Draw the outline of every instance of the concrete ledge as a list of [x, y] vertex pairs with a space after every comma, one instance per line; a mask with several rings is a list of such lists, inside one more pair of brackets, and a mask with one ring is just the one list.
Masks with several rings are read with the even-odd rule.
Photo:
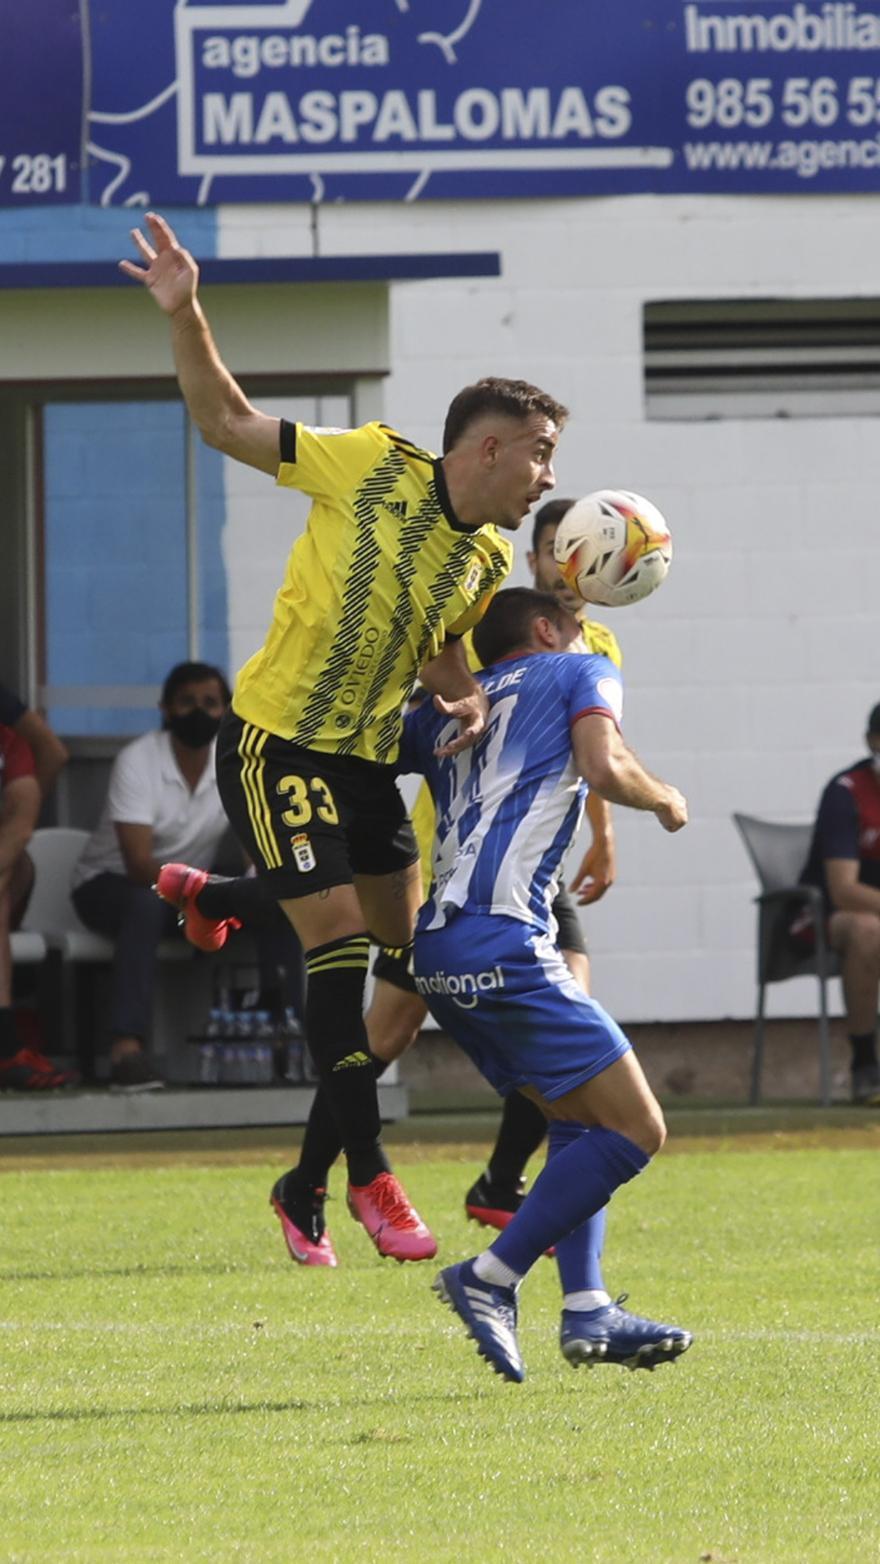
[[[314, 1096], [313, 1088], [277, 1087], [167, 1089], [135, 1094], [88, 1091], [8, 1095], [0, 1099], [0, 1137], [94, 1133], [304, 1125]], [[378, 1086], [382, 1119], [388, 1123], [406, 1116], [408, 1109], [408, 1092], [400, 1085]]]
[[[725, 1021], [714, 1022], [635, 1024], [624, 1026], [652, 1087], [664, 1106], [687, 1106], [689, 1102], [748, 1103], [754, 1028], [752, 1022]], [[399, 1062], [400, 1079], [409, 1089], [413, 1112], [469, 1109], [497, 1104], [497, 1097], [455, 1043], [442, 1032], [424, 1032], [418, 1044]], [[815, 1021], [800, 1019], [771, 1020], [767, 1024], [761, 1101], [818, 1102], [820, 1097], [818, 1062], [818, 1027]], [[849, 1049], [843, 1020], [831, 1022], [832, 1062], [832, 1093], [835, 1101], [849, 1101]]]

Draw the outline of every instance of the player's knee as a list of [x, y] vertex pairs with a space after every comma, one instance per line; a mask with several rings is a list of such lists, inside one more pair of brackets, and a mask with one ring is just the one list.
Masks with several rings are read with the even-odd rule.
[[649, 1157], [655, 1157], [666, 1143], [666, 1127], [662, 1112], [656, 1101], [645, 1104], [628, 1129], [628, 1136]]

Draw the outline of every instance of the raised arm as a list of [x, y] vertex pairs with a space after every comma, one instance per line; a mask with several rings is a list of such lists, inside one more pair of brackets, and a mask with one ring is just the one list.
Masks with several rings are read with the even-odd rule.
[[687, 823], [687, 804], [683, 796], [674, 786], [663, 782], [650, 774], [624, 742], [616, 726], [608, 717], [593, 712], [579, 719], [574, 725], [572, 738], [575, 761], [581, 776], [608, 802], [654, 813], [665, 830], [677, 831]]
[[253, 407], [221, 359], [197, 295], [199, 269], [192, 255], [179, 244], [173, 231], [160, 215], [148, 212], [145, 219], [152, 243], [137, 228], [131, 232], [144, 266], [121, 260], [120, 269], [129, 277], [145, 286], [170, 321], [172, 347], [179, 385], [190, 414], [206, 443], [255, 468], [274, 475], [279, 465], [279, 419], [262, 413]]

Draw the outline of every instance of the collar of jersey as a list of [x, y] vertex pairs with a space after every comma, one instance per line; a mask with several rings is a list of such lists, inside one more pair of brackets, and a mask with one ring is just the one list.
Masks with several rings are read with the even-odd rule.
[[479, 529], [463, 523], [458, 517], [452, 507], [441, 459], [436, 457], [433, 462], [435, 486], [443, 515], [453, 530], [464, 533], [472, 533]]

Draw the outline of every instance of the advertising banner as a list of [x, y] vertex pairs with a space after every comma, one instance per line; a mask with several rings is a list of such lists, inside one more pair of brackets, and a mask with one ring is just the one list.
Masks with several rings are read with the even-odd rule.
[[[142, 8], [121, 0], [83, 6], [84, 48], [64, 49], [46, 22], [51, 11], [70, 26], [76, 7], [53, 0], [30, 0], [19, 8], [13, 34], [30, 35], [33, 55], [22, 69], [20, 46], [0, 56], [0, 69], [9, 73], [0, 112], [9, 156], [49, 158], [50, 168], [20, 165], [17, 189], [4, 174], [0, 199], [69, 199], [79, 151], [71, 140], [71, 100], [88, 82], [88, 101], [81, 104], [87, 156], [86, 199], [106, 205], [335, 200], [489, 199], [653, 192], [763, 193], [880, 190], [880, 4], [856, 0], [542, 0], [280, 0], [276, 3], [154, 0]], [[33, 115], [35, 73], [46, 69], [42, 116]]]

